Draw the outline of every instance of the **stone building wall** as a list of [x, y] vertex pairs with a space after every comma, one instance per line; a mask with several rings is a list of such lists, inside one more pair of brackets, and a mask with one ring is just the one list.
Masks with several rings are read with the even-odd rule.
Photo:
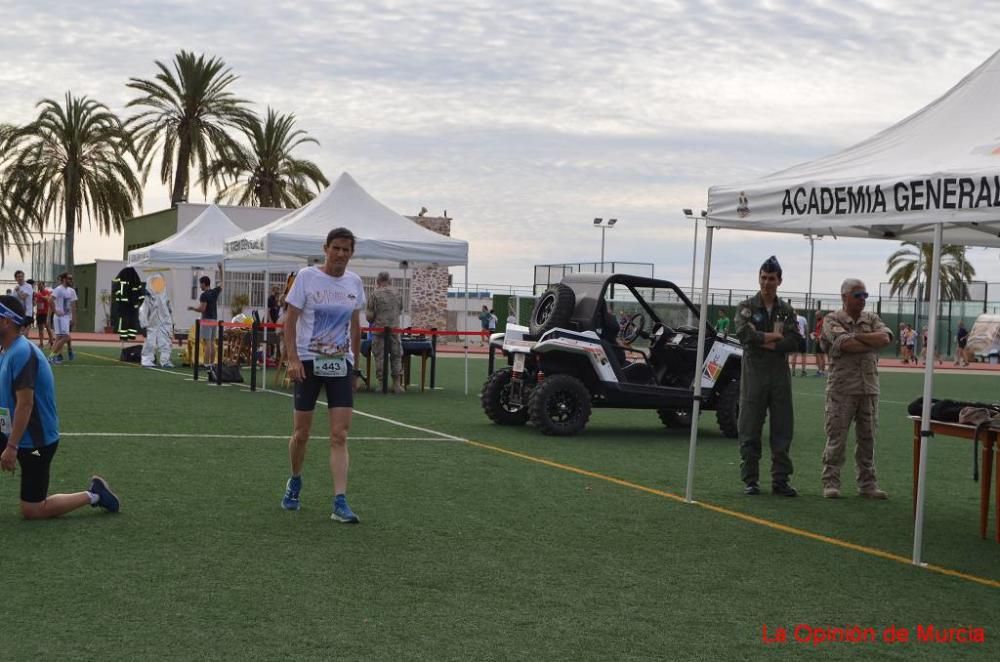
[[[435, 328], [443, 330], [447, 328], [447, 293], [449, 282], [449, 272], [447, 267], [419, 266], [412, 270], [410, 286], [410, 301], [411, 325], [416, 328]], [[450, 236], [451, 217], [409, 216], [411, 220], [424, 227], [444, 236]]]

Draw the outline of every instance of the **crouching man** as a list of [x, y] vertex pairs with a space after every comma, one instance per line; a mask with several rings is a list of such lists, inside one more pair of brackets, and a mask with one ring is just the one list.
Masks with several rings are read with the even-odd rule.
[[0, 443], [4, 444], [0, 458], [0, 469], [14, 473], [16, 464], [21, 468], [20, 509], [24, 519], [45, 519], [59, 516], [87, 505], [99, 507], [109, 512], [119, 512], [119, 500], [101, 476], [92, 477], [88, 490], [70, 494], [48, 495], [50, 467], [59, 443], [59, 424], [56, 408], [53, 372], [43, 353], [20, 332], [25, 320], [22, 305], [14, 296], [0, 296], [0, 345], [4, 349], [0, 361]]

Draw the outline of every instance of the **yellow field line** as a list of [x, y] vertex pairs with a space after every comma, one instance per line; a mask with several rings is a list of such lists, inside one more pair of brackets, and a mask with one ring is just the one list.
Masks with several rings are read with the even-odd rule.
[[[744, 513], [709, 503], [696, 501], [691, 505], [778, 531], [911, 566], [913, 565], [911, 559], [894, 553], [842, 540]], [[462, 439], [465, 444], [503, 454], [546, 466], [607, 482], [638, 491], [643, 492], [682, 503], [687, 503], [682, 496], [610, 476], [480, 442]], [[990, 579], [931, 564], [926, 564], [919, 567], [940, 574], [958, 578], [993, 588], [1000, 588], [1000, 581]]]

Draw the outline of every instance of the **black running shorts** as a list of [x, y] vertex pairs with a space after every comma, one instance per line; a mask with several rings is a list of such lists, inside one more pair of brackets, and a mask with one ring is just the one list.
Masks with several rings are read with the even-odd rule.
[[17, 458], [21, 471], [21, 478], [20, 497], [21, 501], [32, 503], [40, 503], [46, 500], [48, 491], [50, 475], [50, 465], [58, 446], [57, 442], [44, 447], [35, 449], [27, 448], [19, 448], [17, 452]]
[[348, 375], [343, 377], [319, 377], [314, 375], [312, 359], [302, 361], [305, 375], [303, 381], [294, 383], [294, 410], [299, 411], [313, 411], [315, 407], [320, 391], [325, 387], [328, 408], [341, 407], [353, 407], [353, 394], [352, 383], [353, 366], [348, 362]]

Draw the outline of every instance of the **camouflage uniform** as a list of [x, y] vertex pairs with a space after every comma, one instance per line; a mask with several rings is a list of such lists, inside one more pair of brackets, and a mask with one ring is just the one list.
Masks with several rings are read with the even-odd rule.
[[856, 322], [843, 309], [826, 315], [823, 324], [822, 343], [829, 356], [829, 375], [826, 387], [825, 422], [826, 444], [822, 457], [823, 466], [822, 481], [824, 488], [840, 488], [840, 472], [845, 460], [847, 436], [851, 421], [855, 423], [857, 484], [862, 493], [878, 489], [874, 463], [874, 445], [878, 422], [879, 379], [877, 366], [879, 350], [858, 353], [842, 352], [841, 345], [856, 333], [884, 332], [892, 341], [894, 335], [876, 314], [862, 310]]
[[[402, 312], [402, 300], [400, 294], [392, 287], [377, 287], [368, 300], [366, 312], [370, 328], [393, 328], [397, 326]], [[384, 332], [373, 332], [371, 360], [375, 363], [377, 382], [382, 383], [384, 345], [385, 339]], [[390, 375], [397, 378], [402, 373], [401, 352], [401, 340], [398, 332], [390, 335], [389, 353], [390, 357]]]
[[[759, 293], [740, 303], [734, 319], [734, 335], [744, 347], [741, 370], [740, 403], [738, 425], [741, 460], [741, 479], [747, 485], [759, 482], [759, 462], [762, 452], [762, 429], [766, 414], [770, 413], [770, 433], [769, 438], [772, 458], [771, 473], [773, 484], [787, 483], [793, 468], [789, 450], [793, 435], [793, 415], [790, 374], [786, 354], [798, 350], [799, 337], [795, 311], [792, 306], [778, 298], [769, 314]], [[774, 350], [762, 349], [763, 333], [780, 330], [785, 336], [776, 345]]]

